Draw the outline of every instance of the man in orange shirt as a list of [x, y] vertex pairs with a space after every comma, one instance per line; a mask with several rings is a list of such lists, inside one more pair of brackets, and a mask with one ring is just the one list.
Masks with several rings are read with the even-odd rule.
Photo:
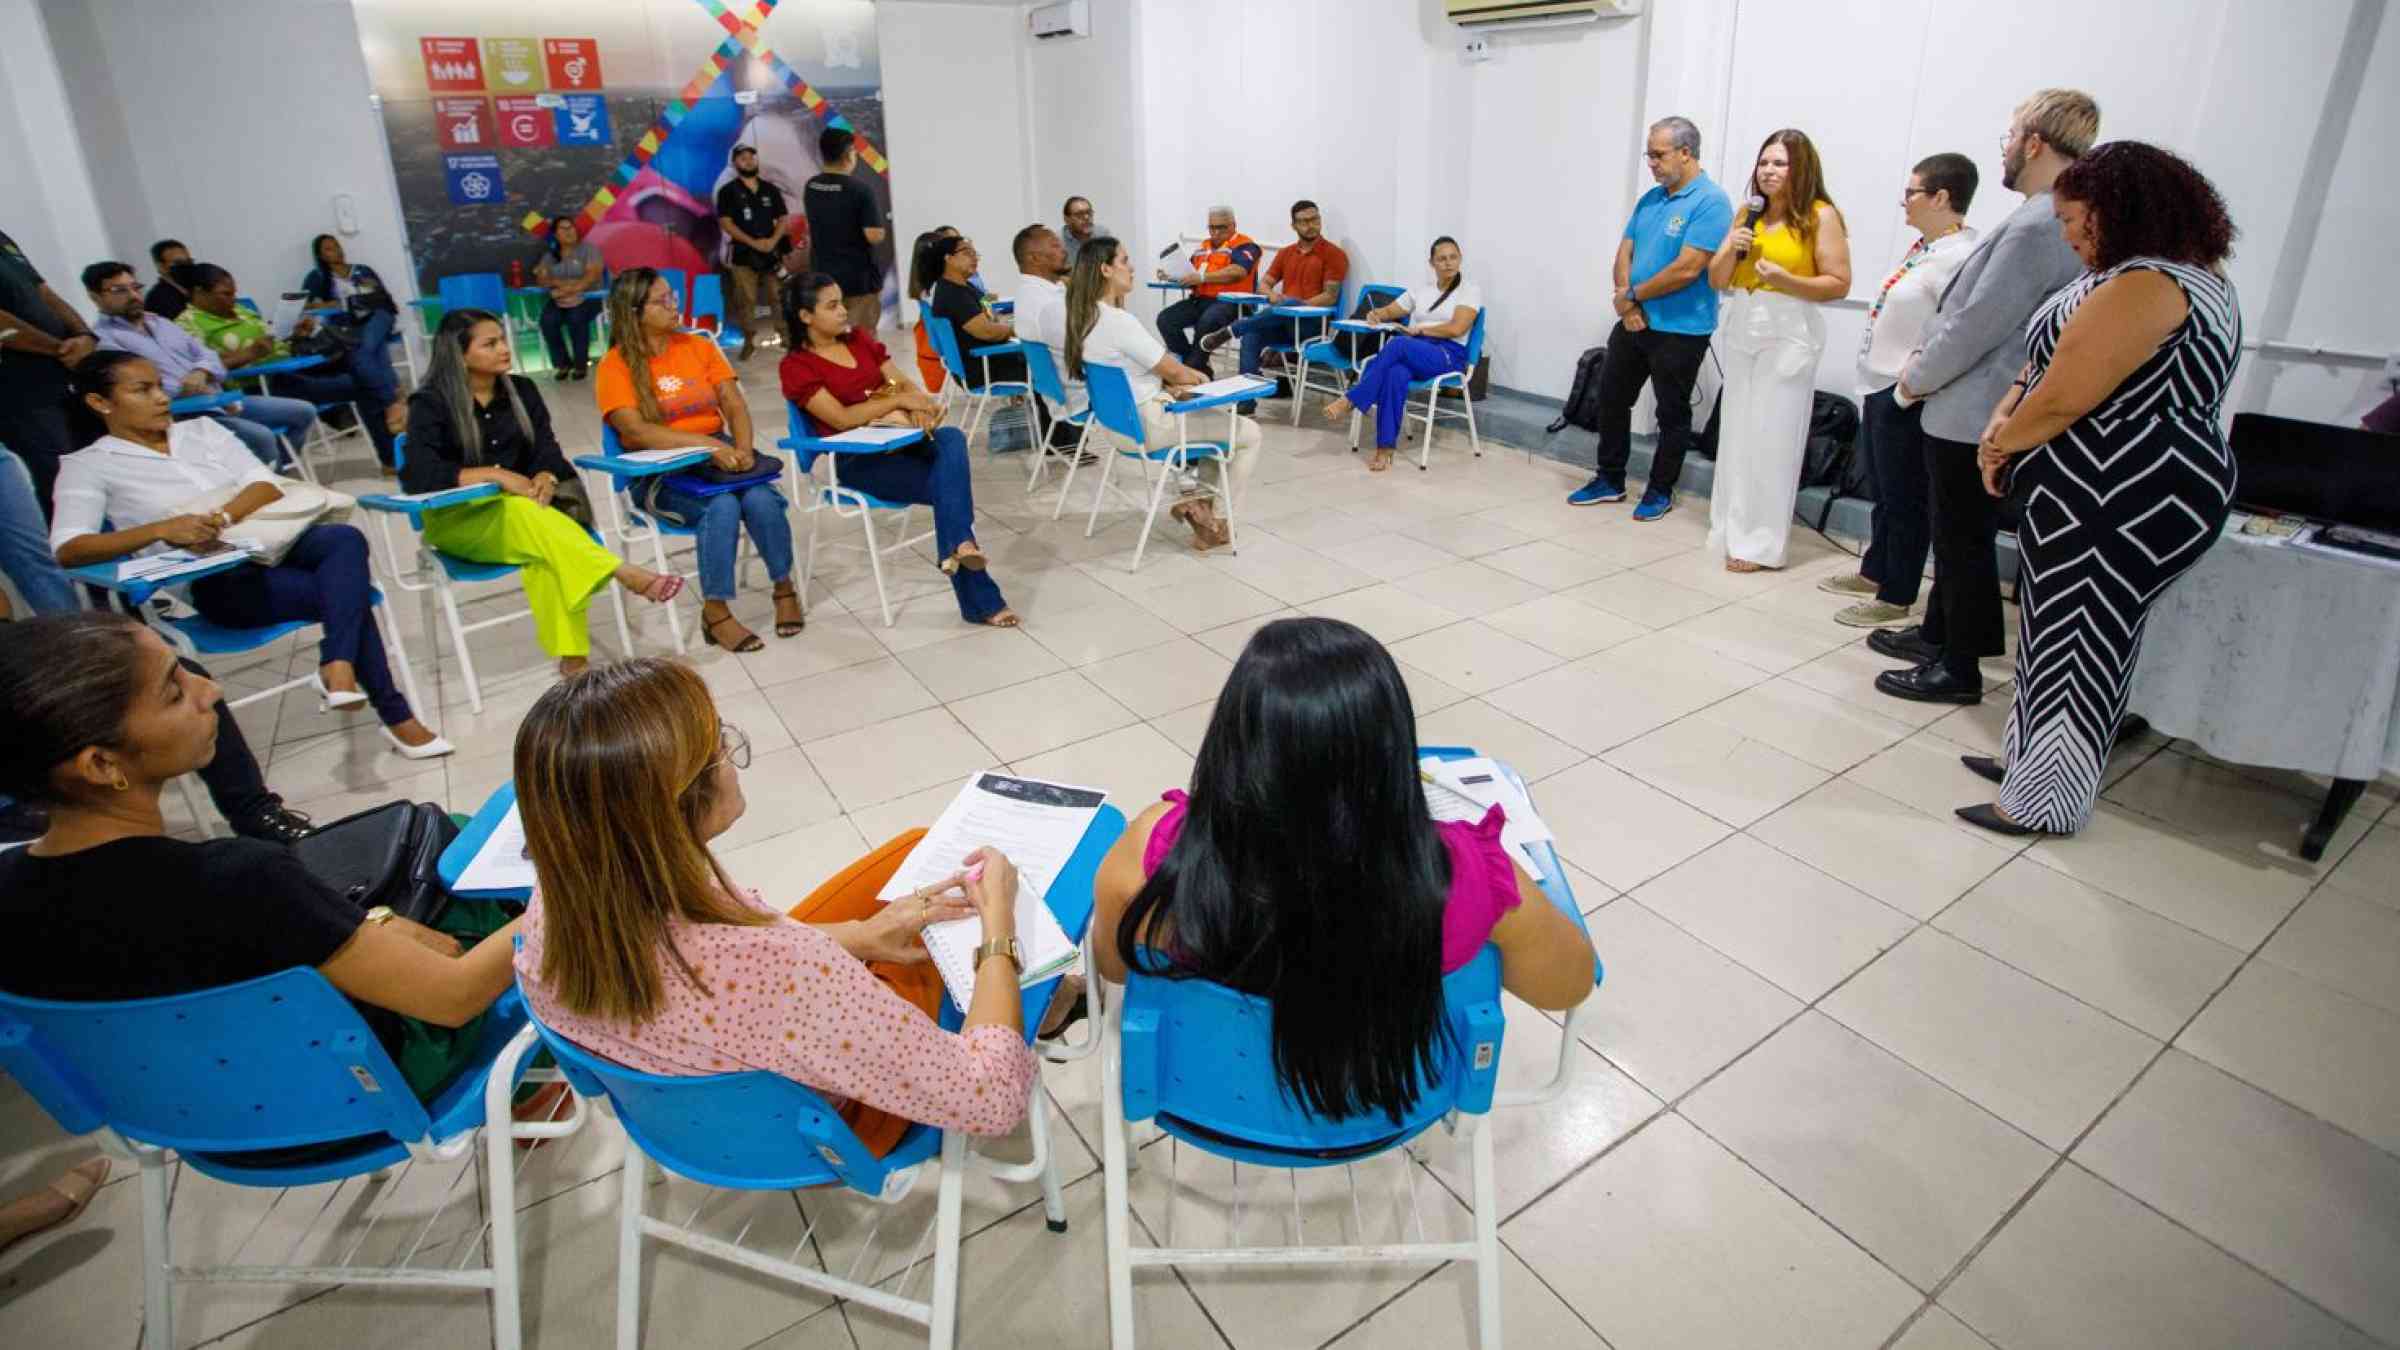
[[[1322, 215], [1314, 201], [1300, 200], [1291, 207], [1291, 220], [1297, 243], [1280, 251], [1267, 271], [1265, 291], [1275, 306], [1335, 306], [1347, 277], [1348, 261], [1345, 251], [1322, 236]], [[1245, 375], [1259, 374], [1262, 354], [1268, 342], [1296, 340], [1303, 342], [1321, 335], [1328, 320], [1321, 318], [1297, 319], [1262, 309], [1201, 340], [1202, 353], [1213, 353], [1231, 339], [1240, 341], [1239, 372]]]
[[1191, 254], [1192, 271], [1173, 277], [1164, 268], [1157, 270], [1159, 280], [1175, 282], [1191, 291], [1186, 298], [1161, 309], [1158, 326], [1170, 353], [1186, 365], [1201, 366], [1196, 347], [1198, 340], [1231, 324], [1240, 311], [1216, 298], [1226, 292], [1253, 289], [1261, 247], [1237, 230], [1233, 209], [1222, 205], [1211, 208], [1208, 215], [1208, 239]]

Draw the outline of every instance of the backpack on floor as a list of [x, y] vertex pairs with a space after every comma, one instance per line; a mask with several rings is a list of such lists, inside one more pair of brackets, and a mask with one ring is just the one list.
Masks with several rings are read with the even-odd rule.
[[1847, 398], [1820, 390], [1814, 393], [1811, 419], [1804, 450], [1800, 488], [1822, 487], [1828, 489], [1828, 496], [1811, 527], [1823, 531], [1835, 500], [1848, 493], [1848, 486], [1865, 476], [1856, 450], [1860, 421], [1858, 410]]

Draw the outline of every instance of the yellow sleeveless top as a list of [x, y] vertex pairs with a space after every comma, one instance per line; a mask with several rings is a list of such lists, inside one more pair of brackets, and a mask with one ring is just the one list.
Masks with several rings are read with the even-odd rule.
[[[1757, 290], [1761, 285], [1755, 264], [1762, 258], [1772, 261], [1796, 276], [1816, 276], [1813, 252], [1789, 221], [1768, 228], [1756, 229], [1750, 254], [1737, 264], [1730, 283], [1732, 289]], [[1812, 206], [1812, 210], [1825, 205], [1821, 200]]]

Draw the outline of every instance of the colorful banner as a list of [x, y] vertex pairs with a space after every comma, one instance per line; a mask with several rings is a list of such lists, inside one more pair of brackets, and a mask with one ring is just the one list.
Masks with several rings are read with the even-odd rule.
[[498, 156], [490, 154], [443, 155], [443, 164], [449, 198], [456, 205], [486, 205], [505, 198], [505, 188]]
[[556, 124], [551, 109], [544, 106], [537, 95], [499, 97], [494, 101], [499, 143], [503, 147], [525, 149], [549, 148], [557, 143]]
[[483, 77], [475, 39], [460, 37], [423, 37], [419, 43], [428, 89], [437, 92], [468, 92], [483, 90]]
[[539, 43], [533, 38], [487, 37], [482, 40], [482, 55], [487, 86], [491, 91], [503, 93], [531, 93], [544, 87], [545, 70]]
[[480, 150], [494, 145], [489, 102], [482, 97], [468, 98], [445, 97], [432, 100], [438, 143], [444, 150]]
[[596, 90], [602, 86], [603, 79], [597, 42], [590, 38], [547, 38], [543, 42], [550, 89], [560, 91]]

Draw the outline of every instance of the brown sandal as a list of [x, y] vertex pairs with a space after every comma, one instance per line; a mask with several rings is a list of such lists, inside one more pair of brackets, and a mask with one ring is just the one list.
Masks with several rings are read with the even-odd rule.
[[1376, 447], [1367, 466], [1370, 471], [1379, 473], [1388, 471], [1393, 465], [1395, 452], [1393, 447]]
[[984, 572], [988, 566], [988, 560], [979, 548], [973, 553], [965, 552], [966, 544], [962, 545], [939, 564], [939, 570], [945, 575], [954, 575], [962, 568], [970, 572]]
[[[776, 609], [775, 632], [778, 639], [787, 639], [796, 636], [806, 628], [806, 616], [797, 591], [788, 584], [777, 588], [772, 592]], [[792, 604], [795, 617], [788, 619], [784, 617], [784, 603], [788, 599]]]
[[[722, 647], [737, 654], [752, 653], [763, 649], [764, 641], [744, 626], [736, 616], [729, 611], [713, 620], [703, 614], [704, 640], [708, 645]], [[734, 623], [742, 635], [729, 643], [721, 641], [716, 634], [719, 626], [728, 622]]]

